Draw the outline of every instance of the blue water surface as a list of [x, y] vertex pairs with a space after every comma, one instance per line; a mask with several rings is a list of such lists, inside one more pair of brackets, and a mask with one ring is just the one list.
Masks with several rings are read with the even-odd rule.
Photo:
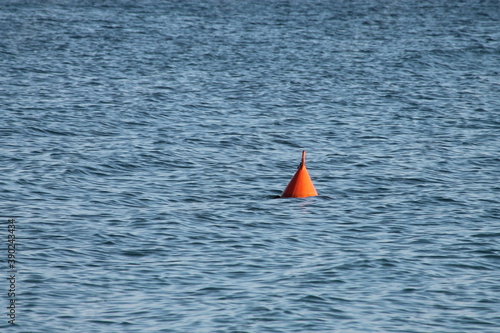
[[[500, 8], [498, 1], [384, 0], [239, 1], [205, 0], [167, 1], [42, 1], [0, 0], [0, 235], [6, 245], [8, 218], [17, 219], [16, 327], [8, 324], [7, 250], [0, 254], [2, 272], [0, 330], [16, 332], [344, 332], [499, 332], [500, 322]], [[307, 150], [307, 167], [320, 196], [301, 199], [276, 199], [295, 172], [303, 149]]]

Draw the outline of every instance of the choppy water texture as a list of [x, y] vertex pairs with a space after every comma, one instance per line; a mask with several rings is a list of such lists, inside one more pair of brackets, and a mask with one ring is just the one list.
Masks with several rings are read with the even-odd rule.
[[[0, 109], [1, 142], [0, 203], [4, 243], [7, 236], [7, 218], [16, 217], [19, 261], [17, 328], [18, 332], [498, 332], [500, 325], [500, 172], [500, 4], [496, 1], [315, 1], [0, 1]], [[296, 170], [302, 148], [308, 151], [308, 170], [321, 196], [303, 199], [276, 199]], [[5, 310], [7, 282], [2, 278], [2, 305]], [[9, 328], [3, 309], [0, 329]], [[3, 252], [2, 267], [6, 276], [6, 256]]]

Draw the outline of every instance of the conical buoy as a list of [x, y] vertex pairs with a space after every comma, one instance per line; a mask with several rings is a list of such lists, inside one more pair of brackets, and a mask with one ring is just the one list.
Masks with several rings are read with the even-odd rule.
[[306, 152], [305, 149], [302, 153], [302, 160], [295, 174], [281, 195], [281, 197], [295, 197], [297, 198], [313, 196], [317, 196], [318, 194], [314, 186], [306, 168], [305, 161]]

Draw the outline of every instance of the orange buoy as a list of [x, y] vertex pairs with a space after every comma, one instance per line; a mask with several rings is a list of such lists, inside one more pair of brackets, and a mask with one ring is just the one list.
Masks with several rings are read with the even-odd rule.
[[305, 161], [306, 152], [305, 149], [302, 153], [302, 160], [295, 174], [281, 195], [281, 197], [295, 197], [297, 198], [313, 196], [317, 196], [318, 194], [313, 184], [308, 172], [306, 168]]

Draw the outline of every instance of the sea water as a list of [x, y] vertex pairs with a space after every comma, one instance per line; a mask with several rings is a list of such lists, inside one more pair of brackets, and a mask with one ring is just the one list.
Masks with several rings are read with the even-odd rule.
[[[0, 199], [2, 250], [0, 329], [19, 332], [432, 332], [498, 332], [500, 328], [500, 9], [498, 1], [383, 0], [239, 1], [5, 1], [0, 1]], [[307, 168], [320, 196], [301, 199], [277, 199], [299, 165], [302, 150], [307, 150]], [[8, 219], [16, 219], [15, 296], [9, 297]], [[16, 327], [9, 324], [9, 303], [14, 298]]]

